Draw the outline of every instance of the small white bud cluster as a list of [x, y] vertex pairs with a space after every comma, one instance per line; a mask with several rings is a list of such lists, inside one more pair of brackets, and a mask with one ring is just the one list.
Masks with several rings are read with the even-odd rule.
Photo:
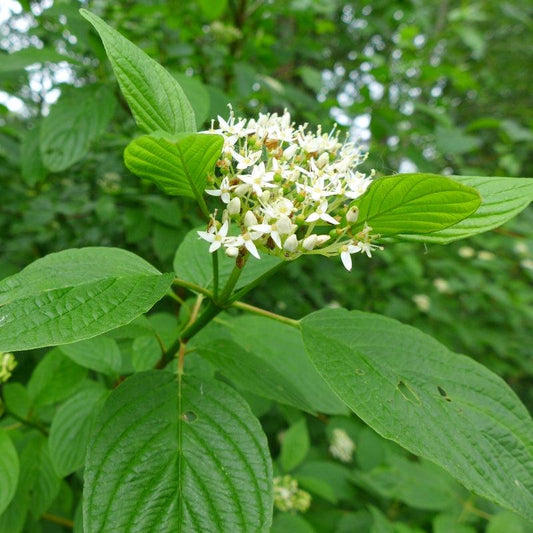
[[280, 476], [273, 478], [274, 486], [274, 504], [277, 509], [283, 512], [292, 511], [306, 512], [309, 508], [311, 503], [311, 495], [307, 492], [301, 489], [299, 489], [297, 480], [288, 475], [282, 477]]
[[340, 428], [335, 428], [332, 433], [329, 449], [330, 454], [335, 458], [345, 463], [350, 463], [353, 459], [353, 454], [355, 450], [355, 444], [349, 436], [346, 431]]
[[[261, 251], [290, 261], [303, 254], [340, 255], [344, 265], [349, 271], [352, 266], [351, 253], [363, 252], [369, 256], [377, 246], [371, 242], [376, 236], [370, 234], [371, 227], [365, 226], [354, 234], [353, 228], [358, 219], [359, 211], [352, 203], [366, 191], [374, 174], [366, 175], [354, 169], [367, 158], [352, 142], [340, 143], [337, 133], [323, 134], [320, 128], [315, 132], [307, 132], [307, 125], [295, 127], [287, 110], [282, 114], [260, 114], [259, 118], [248, 120], [236, 118], [231, 109], [228, 121], [218, 116], [218, 128], [213, 124], [208, 133], [216, 133], [224, 136], [224, 146], [222, 154], [216, 165], [216, 172], [210, 176], [207, 194], [219, 198], [224, 207], [215, 211], [207, 231], [198, 232], [201, 238], [210, 243], [210, 253], [222, 247], [228, 256], [233, 257], [248, 252], [259, 260]], [[216, 216], [221, 212], [220, 221]]]

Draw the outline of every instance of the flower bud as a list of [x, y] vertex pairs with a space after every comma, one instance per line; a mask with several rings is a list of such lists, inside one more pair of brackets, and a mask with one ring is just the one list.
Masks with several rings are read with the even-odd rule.
[[298, 246], [298, 240], [295, 234], [288, 236], [283, 246], [284, 249], [289, 252], [295, 252]]
[[321, 169], [329, 162], [329, 155], [327, 152], [323, 152], [319, 157], [316, 163], [318, 168]]
[[318, 235], [316, 245], [319, 246], [320, 246], [329, 240], [330, 240], [330, 236], [328, 235]]
[[283, 154], [284, 158], [288, 160], [292, 158], [296, 153], [298, 149], [298, 145], [296, 144], [292, 144], [284, 150]]
[[260, 195], [260, 200], [264, 203], [268, 203], [268, 202], [270, 199], [271, 195], [270, 191], [266, 190]]
[[248, 228], [259, 223], [256, 217], [253, 212], [249, 210], [250, 211], [247, 211], [244, 217], [244, 223], [247, 228]]
[[228, 204], [228, 211], [230, 215], [236, 215], [240, 213], [241, 207], [241, 202], [239, 197], [234, 197]]
[[276, 224], [279, 234], [283, 235], [284, 234], [288, 234], [292, 232], [292, 224], [290, 220], [287, 216], [281, 216], [278, 220]]
[[237, 257], [239, 253], [239, 249], [237, 247], [231, 246], [227, 248], [226, 247], [225, 252], [227, 256], [233, 258]]
[[310, 251], [314, 249], [317, 243], [318, 236], [315, 234], [313, 234], [308, 237], [304, 239], [302, 243], [302, 247], [307, 250]]
[[357, 206], [353, 206], [348, 210], [346, 214], [346, 218], [347, 222], [354, 224], [358, 219], [359, 214], [359, 210]]

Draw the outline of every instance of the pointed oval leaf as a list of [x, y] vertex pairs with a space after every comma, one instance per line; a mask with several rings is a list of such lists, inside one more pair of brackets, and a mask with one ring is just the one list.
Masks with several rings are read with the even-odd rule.
[[145, 131], [150, 132], [161, 130], [169, 133], [190, 132], [196, 131], [196, 122], [193, 110], [178, 82], [160, 65], [118, 32], [105, 23], [102, 19], [84, 9], [80, 9], [81, 15], [92, 24], [100, 36], [120, 87], [132, 111], [134, 117], [139, 127]]
[[472, 359], [453, 353], [433, 338], [415, 329], [388, 318], [368, 313], [342, 310], [323, 310], [302, 319], [302, 332], [306, 348], [317, 369], [332, 388], [358, 416], [384, 437], [393, 440], [413, 453], [431, 460], [444, 468], [469, 489], [529, 518], [533, 519], [533, 423], [529, 414], [514, 393], [503, 380]]
[[46, 256], [34, 262], [19, 273], [0, 281], [0, 351], [15, 351], [53, 345], [65, 344], [92, 337], [128, 323], [150, 309], [166, 293], [173, 279], [173, 274], [163, 274], [135, 254], [117, 248], [90, 247], [63, 251]]
[[173, 374], [161, 371], [149, 371], [136, 374], [125, 381], [109, 397], [95, 424], [95, 431], [88, 450], [85, 475], [84, 512], [84, 530], [88, 533], [107, 531], [158, 533], [221, 531], [264, 532], [269, 531], [272, 509], [272, 469], [266, 439], [258, 422], [243, 399], [232, 389], [222, 383], [189, 381], [181, 384], [180, 390]]
[[105, 130], [114, 113], [115, 105], [115, 98], [111, 91], [106, 86], [90, 85], [81, 88], [73, 89], [60, 98], [51, 108], [49, 115], [43, 119], [40, 129], [40, 149], [43, 165], [55, 173], [66, 169], [84, 157], [89, 150], [91, 142], [99, 137]]
[[369, 225], [373, 232], [385, 237], [400, 234], [426, 234], [448, 227], [461, 221], [476, 211], [481, 201], [477, 191], [446, 177], [429, 174], [400, 174], [395, 176], [383, 177], [373, 182], [365, 194], [356, 202], [359, 209], [358, 229], [365, 223]]
[[451, 176], [454, 180], [464, 185], [477, 189], [482, 199], [482, 203], [475, 213], [458, 223], [447, 228], [425, 236], [409, 235], [400, 235], [401, 240], [419, 241], [444, 244], [485, 232], [502, 225], [526, 208], [533, 200], [533, 179], [529, 178]]
[[0, 484], [0, 515], [3, 513], [11, 501], [16, 491], [19, 475], [19, 461], [17, 452], [6, 431], [0, 428], [0, 478], [2, 481]]
[[58, 409], [52, 421], [50, 429], [49, 446], [50, 456], [56, 472], [59, 476], [64, 477], [80, 468], [84, 465], [86, 450], [98, 402], [108, 393], [104, 387], [94, 382], [89, 382], [87, 386], [80, 390]]
[[203, 206], [203, 194], [207, 181], [207, 174], [213, 170], [216, 161], [220, 155], [223, 145], [223, 139], [220, 135], [202, 134], [195, 134], [173, 138], [160, 133], [140, 137], [132, 141], [126, 148], [124, 154], [124, 160], [127, 168], [136, 175], [154, 182], [167, 194], [194, 198]]

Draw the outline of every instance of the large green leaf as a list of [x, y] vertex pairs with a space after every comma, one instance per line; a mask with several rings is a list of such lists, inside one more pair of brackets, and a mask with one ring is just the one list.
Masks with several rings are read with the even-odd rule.
[[1, 481], [0, 486], [0, 515], [2, 514], [12, 499], [15, 493], [19, 476], [19, 461], [17, 452], [6, 431], [0, 428], [0, 477]]
[[202, 134], [195, 134], [172, 137], [161, 132], [153, 134], [142, 136], [129, 143], [124, 152], [124, 160], [127, 167], [134, 174], [154, 182], [167, 194], [195, 198], [200, 204], [204, 206], [203, 194], [207, 181], [208, 173], [213, 170], [216, 161], [220, 155], [223, 145], [223, 139], [220, 135]]
[[148, 132], [161, 130], [169, 133], [190, 132], [196, 131], [196, 124], [194, 112], [182, 89], [177, 81], [159, 64], [97, 16], [82, 8], [79, 13], [92, 24], [100, 36], [122, 91], [140, 128]]
[[[208, 250], [210, 244], [199, 237], [197, 230], [205, 230], [205, 226], [187, 233], [177, 250], [174, 259], [174, 271], [178, 277], [206, 288], [212, 287], [213, 279], [212, 257]], [[236, 285], [236, 290], [252, 282], [279, 264], [282, 260], [274, 256], [264, 255], [259, 261], [250, 256]], [[219, 253], [218, 261], [219, 265], [219, 285], [222, 287], [229, 277], [235, 265], [235, 259], [227, 257], [224, 253]]]
[[533, 200], [533, 178], [483, 177], [461, 176], [452, 176], [455, 181], [473, 188], [477, 189], [482, 199], [482, 203], [475, 213], [457, 224], [429, 235], [420, 236], [416, 235], [398, 235], [403, 240], [420, 241], [444, 244], [484, 232], [500, 226], [515, 216], [528, 206]]
[[413, 328], [379, 315], [345, 310], [323, 310], [302, 319], [302, 332], [306, 349], [323, 378], [357, 415], [384, 437], [393, 440], [413, 453], [431, 460], [446, 469], [469, 489], [533, 520], [533, 423], [529, 414], [514, 393], [503, 380], [472, 359], [451, 352], [433, 338]]
[[246, 403], [228, 386], [213, 381], [205, 382], [187, 381], [179, 387], [173, 374], [161, 371], [149, 371], [136, 374], [125, 381], [109, 397], [95, 424], [95, 431], [88, 450], [85, 475], [84, 512], [84, 529], [86, 533], [109, 531], [154, 533], [224, 531], [257, 533], [268, 531], [271, 522], [272, 504], [272, 469], [266, 439], [257, 420], [252, 415]]
[[95, 416], [97, 403], [105, 396], [107, 391], [104, 387], [93, 382], [88, 382], [87, 386], [79, 391], [60, 407], [53, 418], [50, 430], [49, 446], [50, 456], [56, 472], [59, 476], [64, 477], [82, 467], [84, 463], [87, 445]]
[[135, 254], [116, 248], [93, 247], [67, 250], [49, 255], [34, 262], [19, 273], [0, 281], [0, 351], [15, 351], [52, 345], [65, 344], [93, 337], [130, 322], [151, 308], [166, 293], [173, 279], [173, 274], [163, 274]]
[[401, 174], [382, 178], [373, 182], [367, 191], [357, 202], [359, 209], [358, 228], [365, 223], [372, 227], [372, 232], [385, 237], [400, 234], [425, 234], [446, 228], [461, 221], [476, 211], [481, 201], [477, 191], [446, 177], [429, 174]]
[[198, 335], [191, 341], [199, 353], [210, 362], [225, 376], [241, 388], [258, 395], [313, 413], [320, 412], [328, 414], [347, 414], [346, 408], [324, 381], [310, 362], [305, 352], [300, 333], [290, 326], [261, 317], [247, 315], [236, 318], [223, 316], [224, 327], [211, 325]]
[[89, 150], [91, 142], [99, 137], [105, 130], [114, 113], [115, 105], [115, 99], [111, 91], [105, 86], [90, 85], [80, 88], [71, 90], [59, 99], [57, 103], [53, 105], [48, 116], [43, 119], [40, 129], [40, 150], [43, 164], [48, 169], [55, 172], [64, 170], [84, 157]]
[[38, 125], [26, 133], [21, 144], [20, 163], [22, 177], [25, 183], [31, 187], [44, 180], [47, 174], [47, 170], [44, 166], [40, 152], [40, 125]]

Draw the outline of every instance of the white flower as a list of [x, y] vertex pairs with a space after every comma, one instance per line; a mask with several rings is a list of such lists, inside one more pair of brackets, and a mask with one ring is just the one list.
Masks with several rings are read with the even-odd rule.
[[287, 217], [280, 217], [279, 219], [271, 224], [265, 223], [252, 226], [249, 228], [261, 233], [262, 235], [266, 234], [270, 236], [278, 248], [282, 248], [281, 235], [288, 234], [292, 232], [293, 228], [289, 218]]
[[229, 225], [226, 220], [217, 233], [213, 225], [209, 232], [201, 231], [197, 232], [200, 237], [210, 243], [209, 252], [212, 253], [219, 249], [226, 240], [229, 227]]
[[232, 156], [238, 163], [236, 168], [239, 170], [244, 170], [251, 166], [255, 165], [262, 155], [262, 151], [258, 151], [254, 152], [250, 152], [243, 156], [236, 152], [232, 150]]
[[229, 183], [228, 177], [224, 177], [220, 185], [220, 189], [210, 190], [205, 190], [206, 193], [212, 196], [219, 196], [224, 203], [227, 204], [230, 202], [230, 193], [231, 189]]
[[339, 222], [332, 217], [327, 213], [328, 207], [328, 203], [327, 199], [323, 199], [314, 212], [307, 217], [305, 221], [308, 222], [314, 222], [320, 220], [320, 219], [326, 222], [333, 224], [339, 224]]
[[257, 217], [255, 215], [251, 210], [248, 210], [245, 215], [243, 220], [244, 224], [247, 228], [249, 228], [254, 225], [257, 225], [258, 223]]
[[415, 294], [417, 295], [413, 295], [412, 299], [420, 311], [427, 313], [429, 310], [431, 306], [431, 301], [428, 295], [422, 294]]
[[359, 245], [351, 244], [341, 246], [341, 254], [340, 254], [342, 262], [347, 271], [351, 271], [352, 267], [352, 263], [351, 254], [357, 253], [361, 251], [361, 247]]
[[267, 187], [275, 187], [275, 184], [271, 183], [274, 177], [274, 172], [270, 172], [266, 171], [264, 162], [262, 162], [254, 166], [250, 175], [242, 175], [238, 177], [245, 183], [251, 186], [255, 194], [259, 197], [263, 192], [263, 188]]
[[302, 247], [307, 250], [310, 251], [314, 249], [317, 244], [318, 235], [314, 234], [312, 234], [304, 239], [302, 243]]

